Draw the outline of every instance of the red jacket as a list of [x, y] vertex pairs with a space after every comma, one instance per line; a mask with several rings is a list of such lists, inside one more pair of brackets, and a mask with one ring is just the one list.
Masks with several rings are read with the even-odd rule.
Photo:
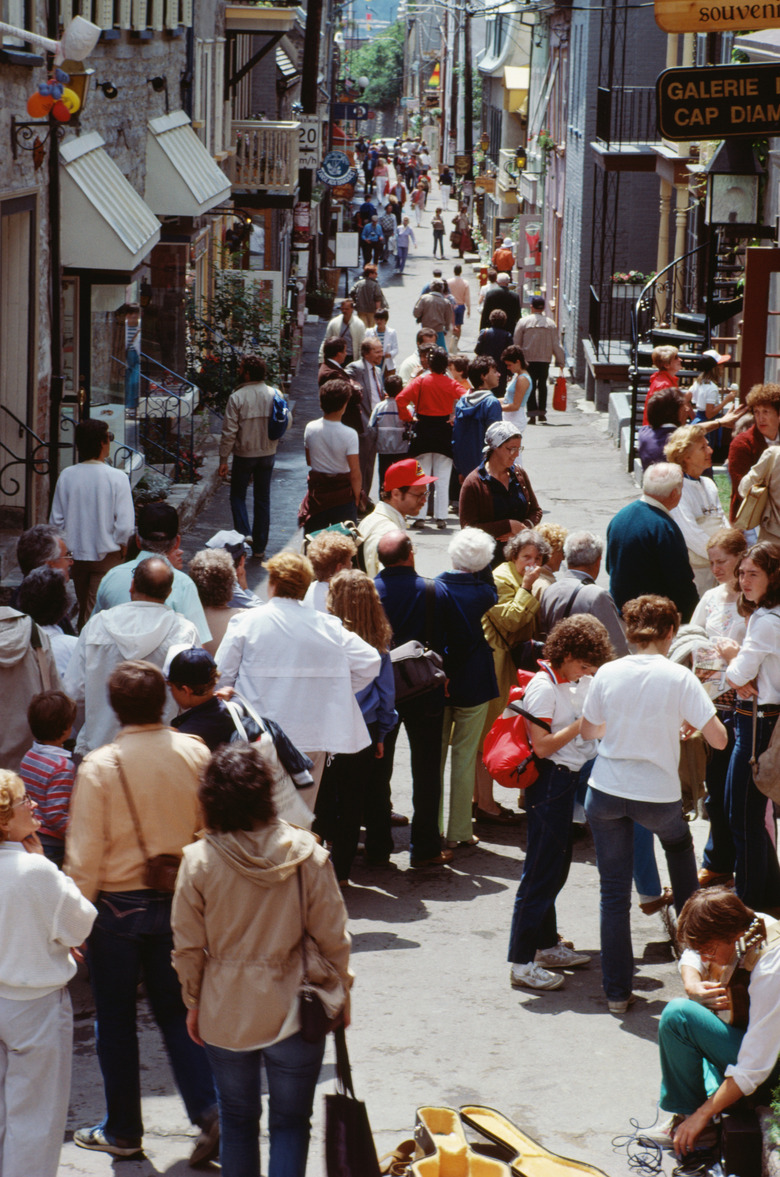
[[651, 377], [648, 394], [644, 406], [643, 425], [648, 425], [648, 405], [651, 397], [657, 392], [663, 389], [671, 387], [679, 387], [679, 383], [677, 377], [670, 375], [668, 372], [659, 370]]
[[411, 421], [414, 417], [408, 406], [413, 401], [418, 416], [434, 416], [443, 417], [452, 415], [455, 404], [463, 392], [462, 386], [446, 373], [440, 374], [425, 372], [412, 380], [396, 397], [400, 418], [405, 421]]

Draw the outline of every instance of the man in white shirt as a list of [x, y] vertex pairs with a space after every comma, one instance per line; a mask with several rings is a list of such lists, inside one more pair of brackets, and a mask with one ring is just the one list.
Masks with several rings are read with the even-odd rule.
[[385, 397], [382, 373], [383, 348], [378, 338], [374, 337], [365, 338], [361, 344], [361, 359], [347, 366], [348, 375], [359, 382], [362, 387], [360, 410], [363, 432], [359, 434], [360, 452], [360, 463], [363, 493], [368, 497], [373, 479], [377, 442], [376, 435], [369, 431], [368, 424], [373, 410]]
[[358, 531], [363, 540], [362, 553], [366, 573], [373, 578], [378, 574], [381, 568], [377, 553], [380, 537], [397, 529], [406, 530], [406, 516], [417, 516], [426, 502], [428, 485], [437, 479], [424, 473], [416, 457], [397, 462], [390, 466], [385, 475], [382, 492], [382, 500], [360, 523]]
[[[776, 1016], [780, 997], [780, 942], [776, 925], [748, 907], [729, 888], [716, 887], [699, 890], [684, 904], [677, 926], [678, 942], [686, 947], [679, 964], [688, 997], [671, 1001], [663, 1010], [658, 1035], [662, 1080], [659, 1106], [672, 1117], [644, 1135], [683, 1157], [694, 1149], [712, 1146], [718, 1141], [710, 1120], [745, 1096], [756, 1096], [755, 1102], [768, 1105], [777, 1077], [777, 1062], [780, 1051], [780, 1022]], [[728, 1008], [726, 992], [715, 979], [724, 965], [730, 964], [740, 939], [755, 930], [759, 940], [762, 921], [767, 937], [757, 947], [757, 959], [748, 974], [749, 1019], [745, 1030], [722, 1022], [716, 1011]], [[704, 1080], [707, 1070], [725, 1076], [715, 1091], [708, 1096]]]
[[136, 538], [140, 551], [136, 558], [113, 569], [102, 580], [98, 589], [93, 616], [102, 611], [131, 600], [131, 586], [136, 568], [144, 560], [156, 555], [164, 557], [173, 568], [173, 587], [166, 603], [167, 607], [195, 624], [201, 642], [208, 642], [212, 637], [195, 584], [189, 576], [181, 570], [182, 557], [181, 553], [178, 512], [169, 503], [152, 503], [141, 507], [138, 512]]
[[430, 350], [436, 345], [436, 332], [426, 328], [421, 328], [416, 335], [417, 350], [407, 357], [402, 362], [398, 370], [398, 375], [402, 379], [404, 388], [415, 377], [428, 368], [428, 361]]
[[112, 437], [104, 420], [89, 419], [76, 425], [75, 439], [79, 463], [62, 471], [57, 482], [49, 522], [63, 532], [74, 560], [71, 575], [79, 606], [78, 626], [82, 627], [94, 607], [98, 587], [103, 576], [123, 560], [127, 544], [135, 525], [134, 507], [129, 479], [125, 473], [107, 464]]
[[311, 758], [314, 787], [303, 794], [312, 809], [328, 753], [354, 753], [369, 745], [370, 736], [354, 694], [369, 685], [379, 672], [381, 659], [374, 648], [344, 627], [340, 620], [304, 606], [303, 599], [314, 577], [309, 561], [295, 553], [283, 552], [267, 561], [269, 603], [232, 617], [216, 655], [221, 686], [231, 686], [263, 716], [278, 722], [294, 745]]
[[[113, 741], [120, 725], [108, 699], [107, 684], [111, 673], [119, 663], [130, 660], [145, 660], [162, 669], [171, 646], [180, 645], [190, 647], [201, 645], [195, 625], [166, 607], [165, 603], [173, 588], [173, 570], [168, 562], [158, 555], [142, 560], [135, 569], [130, 591], [131, 601], [105, 610], [89, 620], [82, 630], [63, 682], [64, 690], [79, 706], [79, 718], [85, 718], [77, 736], [76, 751], [83, 754]], [[176, 703], [169, 697], [163, 715], [163, 723], [169, 723], [177, 711]]]

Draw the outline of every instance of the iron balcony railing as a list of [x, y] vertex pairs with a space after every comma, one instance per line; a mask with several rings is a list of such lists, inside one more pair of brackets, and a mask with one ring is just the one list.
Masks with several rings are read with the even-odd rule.
[[654, 143], [658, 141], [655, 87], [619, 87], [615, 88], [599, 87], [597, 91], [596, 122], [596, 139], [605, 147]]
[[[200, 396], [198, 387], [152, 358], [141, 352], [141, 360], [146, 371], [133, 370], [123, 361], [111, 356], [131, 378], [126, 380], [125, 423], [124, 445], [118, 445], [114, 465], [133, 464], [133, 453], [140, 452], [148, 466], [177, 482], [194, 482], [196, 475], [194, 416]], [[128, 396], [127, 387], [137, 381], [135, 393]]]
[[241, 120], [231, 122], [235, 151], [225, 165], [228, 176], [235, 189], [252, 190], [262, 189], [292, 195], [298, 185], [299, 155], [299, 123], [290, 121]]

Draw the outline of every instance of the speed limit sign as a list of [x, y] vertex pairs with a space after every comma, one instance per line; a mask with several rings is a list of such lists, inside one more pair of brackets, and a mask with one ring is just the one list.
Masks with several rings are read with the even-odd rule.
[[299, 169], [304, 170], [316, 170], [321, 160], [321, 121], [317, 115], [304, 115], [298, 115], [299, 129]]

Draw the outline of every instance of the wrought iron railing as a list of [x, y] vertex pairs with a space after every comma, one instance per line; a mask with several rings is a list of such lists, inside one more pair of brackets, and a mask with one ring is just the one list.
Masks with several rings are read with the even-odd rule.
[[658, 141], [655, 87], [599, 87], [597, 91], [596, 126], [596, 138], [605, 146], [625, 144], [644, 144]]
[[235, 188], [242, 189], [264, 189], [292, 194], [298, 185], [299, 127], [298, 122], [261, 120], [237, 120], [232, 122], [235, 153], [225, 164], [228, 177]]
[[[177, 482], [195, 482], [196, 469], [194, 413], [199, 403], [198, 387], [142, 352], [141, 360], [147, 371], [135, 370], [133, 375], [138, 381], [136, 394], [125, 401], [125, 437], [120, 441], [117, 452], [126, 450], [125, 459], [132, 462], [132, 451], [141, 452], [147, 465]], [[111, 356], [128, 374], [131, 370], [126, 363]], [[149, 368], [159, 374], [148, 375]]]
[[[703, 264], [710, 242], [706, 241], [697, 247], [676, 258], [645, 284], [632, 306], [632, 361], [630, 371], [631, 409], [631, 425], [628, 452], [628, 472], [632, 473], [636, 454], [636, 435], [643, 407], [641, 399], [645, 379], [640, 362], [640, 348], [652, 344], [652, 331], [664, 328], [677, 328], [679, 316], [687, 314], [701, 314], [706, 305], [705, 276]], [[709, 343], [709, 323], [705, 320], [701, 343], [706, 347]]]
[[[51, 461], [51, 446], [28, 425], [14, 414], [7, 406], [0, 404], [0, 411], [13, 422], [17, 438], [20, 444], [17, 449], [8, 444], [8, 433], [0, 441], [0, 505], [3, 499], [13, 499], [23, 492], [22, 516], [24, 530], [32, 525], [35, 497], [33, 492], [34, 478], [38, 476], [49, 476]], [[60, 432], [69, 428], [74, 431], [71, 440], [60, 439], [57, 448], [61, 451], [69, 451], [75, 456], [75, 420], [64, 413], [60, 420]]]

